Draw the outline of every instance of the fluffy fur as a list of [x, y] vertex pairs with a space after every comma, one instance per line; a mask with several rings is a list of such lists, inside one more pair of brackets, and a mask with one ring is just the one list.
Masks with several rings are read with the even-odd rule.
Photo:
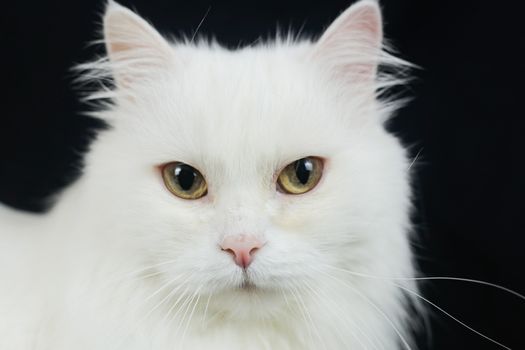
[[[86, 158], [85, 176], [64, 192], [51, 212], [37, 217], [0, 208], [0, 348], [16, 350], [173, 349], [201, 350], [316, 349], [400, 349], [408, 347], [407, 298], [396, 285], [379, 277], [412, 277], [414, 273], [409, 244], [410, 212], [409, 164], [403, 146], [382, 127], [395, 104], [378, 97], [386, 88], [401, 81], [377, 67], [388, 66], [390, 72], [401, 72], [407, 65], [383, 50], [380, 10], [376, 1], [364, 0], [347, 9], [317, 41], [283, 39], [231, 51], [212, 43], [167, 42], [144, 19], [111, 1], [104, 16], [104, 38], [109, 58], [82, 65], [82, 80], [102, 86], [87, 98], [107, 102], [93, 114], [111, 124], [111, 129], [100, 134]], [[276, 191], [275, 179], [280, 170], [294, 160], [310, 155], [326, 158], [323, 178], [314, 190], [302, 195], [286, 195]], [[209, 194], [195, 202], [176, 198], [165, 189], [157, 166], [170, 161], [183, 161], [199, 169], [209, 184]], [[247, 232], [263, 236], [267, 242], [244, 273], [218, 245], [225, 236]], [[246, 274], [255, 287], [242, 288]], [[414, 290], [410, 282], [397, 283]], [[107, 84], [113, 78], [115, 87]]]

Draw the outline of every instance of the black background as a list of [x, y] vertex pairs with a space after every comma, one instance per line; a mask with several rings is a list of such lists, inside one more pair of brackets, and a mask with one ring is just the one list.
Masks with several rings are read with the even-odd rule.
[[[408, 94], [415, 98], [388, 126], [410, 146], [414, 157], [420, 151], [414, 184], [416, 193], [417, 252], [424, 274], [474, 278], [500, 284], [525, 294], [525, 245], [521, 200], [524, 194], [523, 139], [523, 51], [525, 41], [520, 23], [523, 13], [517, 0], [498, 3], [486, 0], [444, 1], [416, 0], [382, 0], [387, 34], [404, 58], [424, 68], [416, 72]], [[94, 57], [102, 48], [86, 44], [97, 38], [104, 4], [100, 1], [14, 1], [2, 4], [2, 85], [4, 89], [0, 121], [0, 201], [22, 209], [39, 212], [43, 207], [43, 199], [72, 181], [90, 136], [101, 124], [78, 114], [85, 108], [77, 100], [77, 94], [72, 88], [70, 66]], [[277, 23], [283, 28], [303, 28], [304, 33], [317, 34], [351, 3], [343, 0], [317, 1], [199, 1], [135, 0], [121, 3], [135, 8], [162, 32], [192, 34], [205, 14], [210, 11], [198, 32], [215, 35], [224, 44], [248, 43], [274, 32]], [[525, 349], [525, 301], [491, 288], [459, 282], [435, 281], [424, 286], [424, 295], [474, 328], [514, 349]], [[420, 349], [495, 349], [499, 348], [436, 312], [432, 320], [431, 337], [421, 338]]]

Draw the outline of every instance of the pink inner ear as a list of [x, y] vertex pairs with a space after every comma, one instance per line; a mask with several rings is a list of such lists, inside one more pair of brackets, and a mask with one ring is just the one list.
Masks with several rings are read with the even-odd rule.
[[[151, 48], [162, 47], [161, 40], [153, 29], [143, 20], [126, 9], [118, 9], [107, 14], [105, 18], [105, 38], [107, 46], [108, 54], [116, 57], [125, 58], [128, 51]], [[130, 52], [130, 56], [134, 53]]]
[[324, 57], [327, 63], [333, 66], [338, 75], [343, 74], [353, 81], [369, 81], [374, 79], [379, 61], [379, 57], [381, 52], [382, 32], [381, 16], [379, 8], [376, 2], [368, 1], [364, 1], [352, 6], [339, 16], [325, 32], [317, 44], [316, 55], [322, 58]]
[[346, 23], [346, 31], [363, 34], [363, 39], [369, 40], [371, 45], [376, 46], [381, 45], [382, 33], [381, 16], [376, 6], [365, 6], [367, 7], [358, 8], [352, 15]]
[[171, 49], [169, 45], [165, 40], [155, 29], [139, 16], [128, 9], [114, 3], [111, 3], [108, 7], [104, 19], [104, 38], [108, 55], [112, 64], [113, 74], [118, 86], [127, 88], [138, 82], [142, 81], [150, 75], [154, 71], [169, 64]]

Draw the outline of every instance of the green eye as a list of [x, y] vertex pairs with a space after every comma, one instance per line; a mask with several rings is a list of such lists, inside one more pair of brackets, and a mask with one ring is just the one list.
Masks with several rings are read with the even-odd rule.
[[300, 194], [308, 192], [316, 186], [321, 178], [323, 169], [323, 163], [321, 159], [316, 157], [307, 157], [295, 161], [286, 166], [279, 175], [277, 182], [279, 192], [290, 194]]
[[164, 182], [169, 191], [180, 198], [187, 199], [197, 199], [207, 195], [207, 185], [205, 179], [199, 171], [187, 164], [179, 162], [173, 162], [165, 165], [162, 169], [162, 174]]

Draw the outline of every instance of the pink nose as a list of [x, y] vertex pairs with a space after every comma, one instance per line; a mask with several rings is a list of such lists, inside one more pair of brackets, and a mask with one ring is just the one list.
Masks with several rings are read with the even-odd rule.
[[246, 269], [251, 263], [253, 259], [253, 254], [265, 244], [258, 238], [252, 235], [241, 234], [241, 235], [228, 236], [224, 238], [224, 239], [220, 245], [223, 251], [225, 251], [233, 256], [235, 263], [242, 268]]

